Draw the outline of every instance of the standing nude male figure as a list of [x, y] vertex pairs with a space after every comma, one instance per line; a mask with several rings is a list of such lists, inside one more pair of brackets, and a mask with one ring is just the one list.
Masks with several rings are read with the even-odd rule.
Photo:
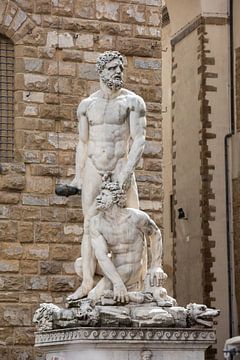
[[[136, 184], [133, 172], [141, 157], [145, 145], [146, 111], [145, 104], [142, 98], [130, 91], [123, 88], [123, 60], [121, 54], [115, 51], [103, 53], [97, 60], [97, 68], [100, 78], [100, 90], [94, 93], [80, 103], [77, 112], [79, 123], [79, 140], [76, 153], [76, 174], [70, 185], [82, 190], [82, 203], [84, 218], [84, 233], [81, 248], [83, 279], [81, 286], [67, 299], [74, 300], [86, 296], [94, 285], [94, 274], [96, 266], [96, 261], [89, 235], [89, 220], [97, 213], [95, 200], [101, 187], [102, 180], [101, 175], [107, 172], [111, 172], [113, 181], [118, 181], [121, 188], [127, 189], [127, 207], [138, 208], [138, 197]], [[131, 149], [129, 143], [131, 138], [132, 142]]]

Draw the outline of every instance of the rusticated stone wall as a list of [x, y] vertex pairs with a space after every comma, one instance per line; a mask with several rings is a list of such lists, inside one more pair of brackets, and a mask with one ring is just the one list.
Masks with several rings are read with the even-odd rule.
[[83, 216], [78, 195], [68, 199], [54, 196], [55, 182], [72, 179], [74, 172], [74, 159], [77, 136], [76, 108], [80, 100], [84, 98], [98, 88], [98, 80], [94, 64], [98, 54], [109, 49], [119, 50], [125, 55], [126, 63], [125, 83], [127, 87], [143, 97], [147, 103], [148, 113], [147, 144], [137, 171], [137, 175], [142, 209], [148, 211], [161, 226], [161, 204], [162, 192], [161, 169], [161, 119], [160, 115], [161, 93], [161, 85], [160, 0], [115, 1], [99, 0], [18, 0], [12, 1], [0, 0], [0, 33], [10, 38], [14, 42], [15, 58], [15, 159], [13, 163], [0, 164], [0, 347], [0, 360], [29, 360], [38, 359], [40, 355], [34, 355], [32, 316], [39, 303], [46, 302], [62, 303], [67, 294], [76, 288], [78, 280], [74, 273], [73, 260], [80, 255]]

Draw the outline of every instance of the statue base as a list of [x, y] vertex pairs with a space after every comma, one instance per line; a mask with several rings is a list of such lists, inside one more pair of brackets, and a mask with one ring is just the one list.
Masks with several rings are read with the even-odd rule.
[[215, 343], [215, 331], [211, 329], [185, 328], [184, 329], [174, 328], [126, 328], [80, 327], [75, 328], [45, 331], [36, 333], [35, 342], [35, 346], [42, 349], [46, 355], [46, 360], [150, 360], [193, 360], [205, 360], [205, 350], [211, 345]]

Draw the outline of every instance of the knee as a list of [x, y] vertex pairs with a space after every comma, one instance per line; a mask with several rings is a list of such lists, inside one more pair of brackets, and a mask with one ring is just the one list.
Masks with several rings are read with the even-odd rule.
[[83, 275], [82, 264], [82, 258], [80, 257], [81, 258], [77, 258], [74, 264], [75, 271], [80, 278], [82, 279]]

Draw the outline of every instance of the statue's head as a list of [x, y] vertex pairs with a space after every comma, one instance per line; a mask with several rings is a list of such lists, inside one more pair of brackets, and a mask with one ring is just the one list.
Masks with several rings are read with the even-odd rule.
[[114, 90], [120, 89], [123, 85], [123, 58], [121, 54], [117, 51], [106, 51], [98, 57], [96, 65], [96, 69], [103, 83], [107, 85], [109, 89], [116, 89]]
[[106, 181], [103, 181], [100, 194], [96, 197], [97, 203], [97, 209], [102, 210], [106, 210], [110, 208], [114, 205], [116, 204], [118, 206], [122, 208], [126, 206], [126, 196], [125, 192], [121, 189], [120, 188], [118, 182], [113, 182], [108, 179], [104, 180]]
[[152, 352], [149, 350], [143, 350], [141, 354], [141, 359], [144, 360], [151, 360], [152, 358]]

